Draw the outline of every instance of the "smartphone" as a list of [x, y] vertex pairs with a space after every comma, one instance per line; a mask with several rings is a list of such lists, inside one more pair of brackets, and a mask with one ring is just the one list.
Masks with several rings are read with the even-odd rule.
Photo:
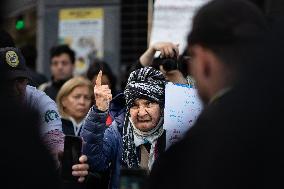
[[82, 138], [80, 137], [70, 135], [66, 135], [65, 137], [64, 144], [64, 149], [62, 161], [62, 166], [61, 175], [63, 180], [66, 181], [73, 181], [77, 182], [77, 180], [78, 178], [73, 176], [72, 173], [72, 166], [76, 164], [79, 164], [79, 159], [82, 153]]
[[148, 171], [143, 169], [136, 169], [122, 168], [120, 174], [120, 182], [119, 189], [146, 189], [146, 183], [148, 176]]

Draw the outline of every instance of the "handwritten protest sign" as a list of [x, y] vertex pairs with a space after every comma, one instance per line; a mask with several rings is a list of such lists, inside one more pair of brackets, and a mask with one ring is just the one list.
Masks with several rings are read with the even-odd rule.
[[202, 109], [202, 103], [197, 93], [196, 89], [192, 88], [188, 85], [176, 85], [172, 83], [168, 83], [166, 86], [165, 94], [165, 101], [164, 124], [164, 128], [166, 131], [166, 149], [174, 143], [181, 139], [186, 132], [190, 129], [195, 122], [199, 115]]
[[174, 43], [178, 43], [180, 52], [184, 50], [186, 46], [188, 32], [191, 30], [192, 24], [192, 19], [194, 15], [199, 8], [211, 0], [156, 0], [154, 6], [153, 24], [152, 29], [150, 41], [150, 45], [158, 42], [165, 41], [169, 41]]

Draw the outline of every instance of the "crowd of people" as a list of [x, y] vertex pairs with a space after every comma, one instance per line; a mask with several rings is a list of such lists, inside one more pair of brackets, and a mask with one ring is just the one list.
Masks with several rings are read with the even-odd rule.
[[[55, 46], [50, 51], [50, 69], [52, 76], [49, 82], [43, 76], [36, 74], [34, 69], [28, 68], [27, 64], [34, 65], [36, 54], [30, 47], [17, 48], [11, 36], [2, 29], [0, 33], [0, 98], [3, 111], [0, 115], [3, 120], [8, 119], [10, 123], [2, 129], [4, 133], [13, 133], [11, 145], [1, 145], [14, 164], [9, 168], [9, 157], [1, 163], [7, 173], [20, 181], [14, 183], [15, 188], [21, 187], [52, 188], [123, 188], [120, 181], [122, 169], [144, 170], [148, 176], [142, 188], [269, 188], [282, 186], [283, 157], [282, 152], [283, 141], [281, 123], [282, 93], [281, 86], [283, 80], [281, 62], [283, 33], [281, 26], [271, 23], [257, 5], [245, 0], [212, 0], [198, 10], [193, 18], [193, 24], [187, 39], [187, 47], [183, 53], [179, 53], [179, 45], [171, 42], [158, 42], [149, 46], [133, 65], [125, 86], [122, 90], [117, 89], [116, 78], [107, 62], [95, 59], [84, 76], [74, 76], [75, 52], [66, 45]], [[164, 127], [166, 87], [168, 83], [189, 86], [197, 91], [205, 107], [192, 128], [187, 131], [182, 139], [166, 150], [167, 131]], [[83, 138], [82, 153], [70, 171], [76, 181], [66, 181], [61, 177], [63, 160], [62, 155], [64, 151], [64, 138], [67, 135]], [[1, 144], [5, 143], [8, 138], [2, 137]], [[154, 57], [157, 51], [161, 52], [159, 57]]]

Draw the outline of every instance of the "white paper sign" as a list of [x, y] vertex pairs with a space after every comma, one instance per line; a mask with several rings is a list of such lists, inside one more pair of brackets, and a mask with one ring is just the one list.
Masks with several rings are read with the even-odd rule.
[[150, 41], [150, 45], [154, 43], [164, 41], [168, 42], [172, 42], [179, 45], [179, 49], [181, 53], [186, 47], [186, 40], [188, 33], [191, 29], [192, 19], [195, 13], [199, 8], [210, 0], [156, 0], [154, 7], [154, 12], [153, 23]]
[[176, 142], [181, 139], [186, 132], [192, 127], [199, 115], [201, 111], [203, 106], [196, 89], [192, 88], [188, 85], [176, 85], [172, 83], [167, 83], [165, 91], [165, 99], [164, 122], [164, 128], [166, 131], [166, 149]]

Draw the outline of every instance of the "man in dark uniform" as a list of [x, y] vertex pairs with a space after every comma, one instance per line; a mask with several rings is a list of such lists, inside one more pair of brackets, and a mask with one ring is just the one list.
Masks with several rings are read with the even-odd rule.
[[[217, 0], [209, 3], [200, 9], [194, 18], [192, 30], [188, 37], [189, 50], [192, 56], [191, 70], [196, 82], [199, 93], [202, 99], [207, 105], [194, 126], [188, 132], [182, 141], [173, 146], [154, 164], [150, 178], [150, 188], [176, 188], [257, 188], [261, 187], [269, 188], [278, 182], [267, 182], [270, 175], [274, 173], [267, 168], [275, 163], [264, 158], [270, 150], [269, 146], [272, 132], [267, 126], [274, 123], [271, 118], [275, 110], [271, 109], [271, 99], [262, 99], [263, 96], [272, 96], [265, 90], [265, 76], [258, 78], [258, 82], [249, 74], [253, 73], [251, 67], [259, 68], [259, 62], [254, 61], [263, 54], [256, 54], [259, 47], [263, 47], [261, 38], [268, 28], [264, 16], [254, 5], [246, 1], [238, 0]], [[271, 147], [283, 147], [283, 138]], [[282, 167], [279, 160], [277, 165]]]

